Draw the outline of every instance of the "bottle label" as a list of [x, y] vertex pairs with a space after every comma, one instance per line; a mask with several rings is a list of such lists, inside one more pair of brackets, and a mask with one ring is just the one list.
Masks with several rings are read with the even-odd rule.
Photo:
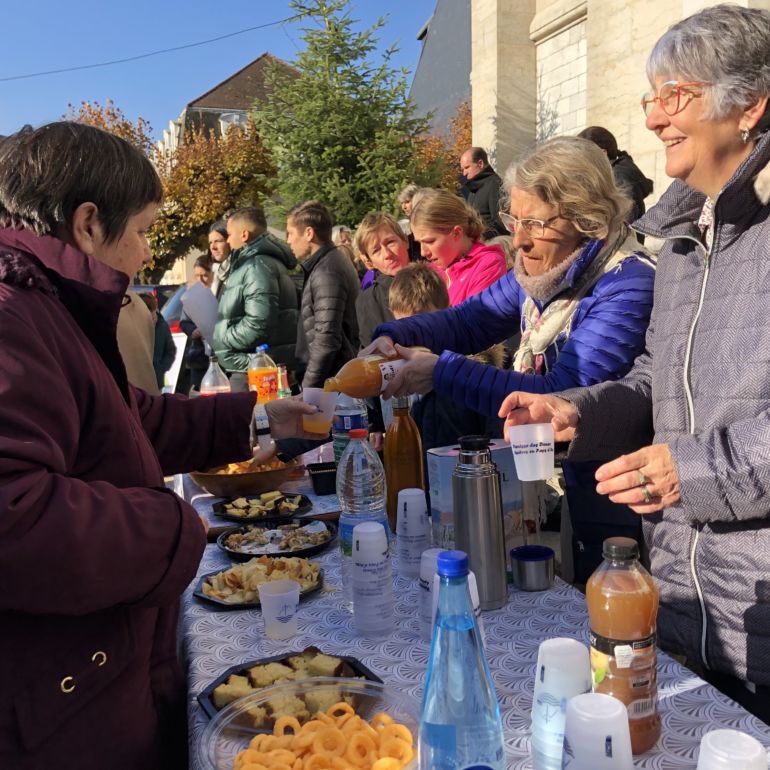
[[384, 391], [389, 383], [407, 362], [401, 358], [393, 361], [380, 362], [379, 367], [381, 375], [381, 383], [380, 392]]
[[656, 704], [655, 699], [651, 697], [636, 699], [627, 705], [629, 720], [642, 719], [650, 716], [654, 714], [656, 710]]
[[257, 393], [257, 399], [259, 403], [265, 403], [277, 398], [278, 388], [278, 374], [276, 369], [250, 369], [247, 374], [248, 380], [249, 390]]
[[[635, 640], [621, 640], [608, 638], [591, 631], [589, 635], [590, 645], [602, 654], [618, 657], [618, 653], [625, 658], [630, 654], [632, 657], [636, 654], [646, 652], [649, 648], [654, 647], [656, 640], [656, 634], [652, 634], [646, 638]], [[618, 664], [620, 668], [626, 667]]]
[[332, 433], [343, 434], [347, 434], [350, 430], [357, 429], [368, 429], [368, 420], [366, 412], [355, 411], [347, 413], [335, 413], [333, 418], [332, 427]]
[[[363, 521], [373, 520], [367, 516], [366, 518], [359, 518], [355, 516], [349, 519], [341, 517], [339, 523], [339, 538], [341, 551], [344, 556], [352, 556], [353, 530], [355, 526]], [[389, 540], [390, 538], [389, 530], [386, 517], [382, 523]], [[383, 510], [382, 517], [387, 516]]]

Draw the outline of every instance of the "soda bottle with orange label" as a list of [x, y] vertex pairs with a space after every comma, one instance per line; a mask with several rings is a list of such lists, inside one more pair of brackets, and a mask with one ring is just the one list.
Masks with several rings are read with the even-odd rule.
[[257, 403], [266, 403], [278, 398], [278, 368], [274, 362], [267, 353], [268, 346], [264, 344], [257, 347], [255, 353], [250, 356], [249, 365], [247, 374], [249, 390], [257, 393]]

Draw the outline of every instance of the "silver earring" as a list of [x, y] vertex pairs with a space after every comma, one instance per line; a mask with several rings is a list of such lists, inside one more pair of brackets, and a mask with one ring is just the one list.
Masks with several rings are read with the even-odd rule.
[[745, 128], [740, 130], [740, 136], [743, 143], [746, 144], [748, 141], [750, 137], [750, 131]]

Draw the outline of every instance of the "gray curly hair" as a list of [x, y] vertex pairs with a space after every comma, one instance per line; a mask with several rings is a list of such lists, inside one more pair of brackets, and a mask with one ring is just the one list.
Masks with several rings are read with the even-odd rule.
[[[673, 25], [656, 43], [647, 61], [646, 74], [652, 85], [657, 77], [683, 78], [692, 81], [708, 83], [704, 115], [705, 119], [722, 119], [735, 108], [745, 109], [770, 92], [770, 11], [722, 4], [704, 9]], [[767, 127], [763, 120], [759, 130]]]

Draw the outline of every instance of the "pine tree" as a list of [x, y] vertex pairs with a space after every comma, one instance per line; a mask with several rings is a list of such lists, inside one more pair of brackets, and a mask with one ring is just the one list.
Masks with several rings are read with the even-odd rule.
[[292, 0], [290, 6], [305, 18], [307, 25], [303, 30], [304, 48], [294, 64], [297, 71], [289, 74], [275, 66], [267, 72], [269, 98], [256, 106], [254, 115], [260, 137], [270, 151], [278, 172], [276, 213], [283, 214], [291, 205], [315, 198], [329, 207], [337, 223], [356, 225], [369, 210], [399, 211], [395, 195], [406, 183], [433, 184], [439, 179], [432, 166], [418, 165], [416, 147], [422, 143], [429, 121], [416, 117], [407, 96], [406, 70], [393, 68], [391, 61], [397, 49], [391, 46], [375, 63], [376, 35], [386, 21], [382, 18], [368, 30], [355, 31], [346, 0]]

